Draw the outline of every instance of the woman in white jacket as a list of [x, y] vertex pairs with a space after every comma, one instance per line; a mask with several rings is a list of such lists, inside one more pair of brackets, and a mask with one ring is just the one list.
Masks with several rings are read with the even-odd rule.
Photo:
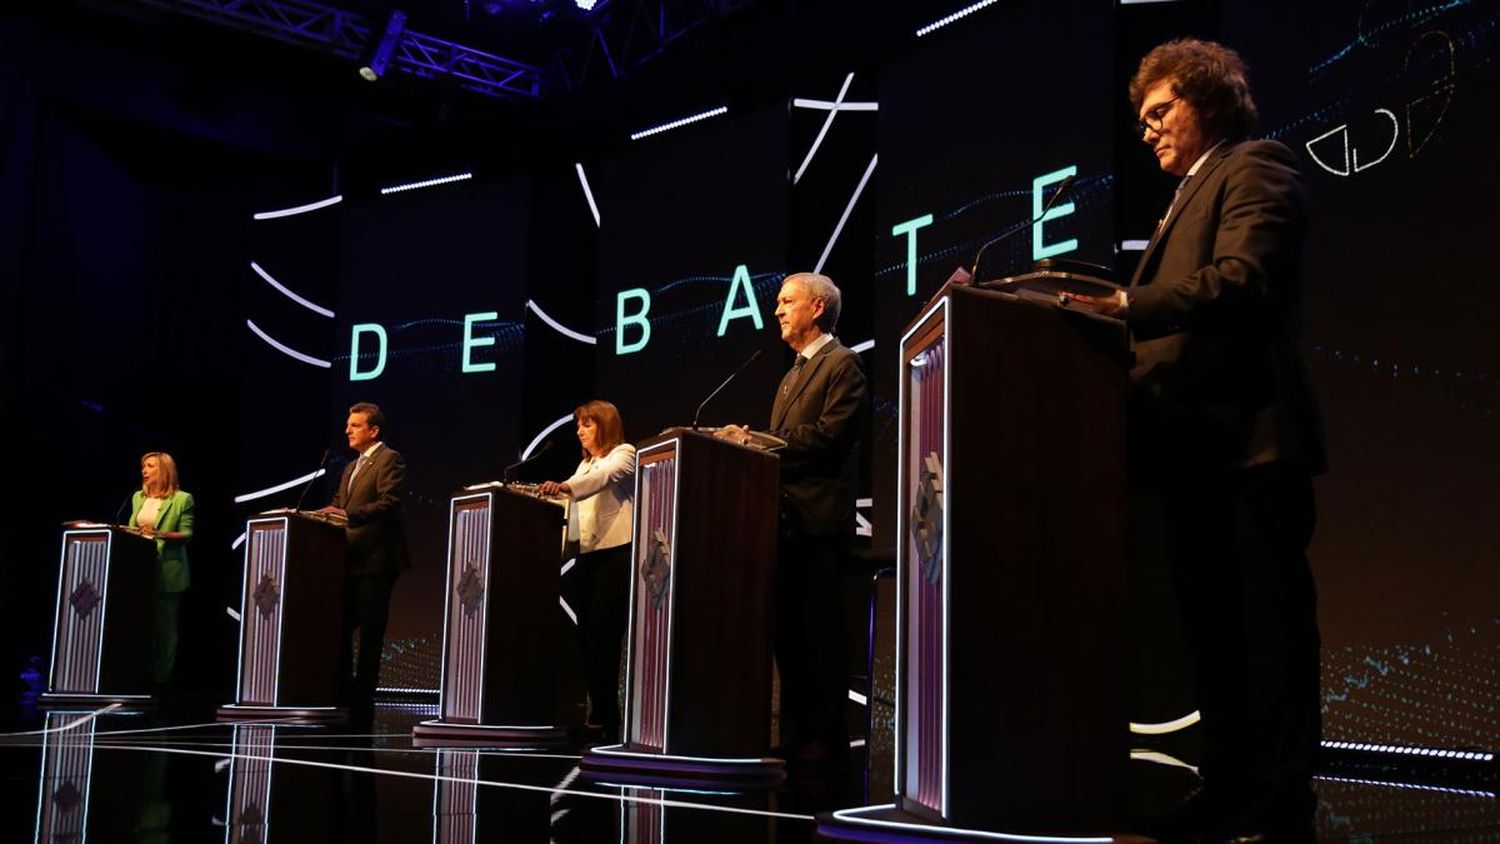
[[628, 595], [636, 449], [624, 440], [622, 420], [616, 407], [610, 402], [595, 399], [575, 409], [574, 416], [583, 457], [575, 473], [565, 481], [542, 483], [540, 492], [550, 495], [563, 494], [574, 500], [569, 515], [574, 520], [580, 552], [574, 572], [580, 603], [576, 610], [590, 704], [588, 727], [609, 742], [619, 741], [621, 726], [618, 684], [621, 648], [628, 617]]

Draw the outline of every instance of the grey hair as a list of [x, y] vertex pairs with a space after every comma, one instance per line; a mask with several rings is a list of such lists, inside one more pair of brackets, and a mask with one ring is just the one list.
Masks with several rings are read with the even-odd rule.
[[812, 297], [823, 299], [825, 311], [818, 324], [821, 329], [832, 334], [836, 328], [841, 311], [841, 292], [832, 279], [824, 275], [810, 272], [791, 274], [784, 279], [783, 284], [795, 282], [802, 286]]

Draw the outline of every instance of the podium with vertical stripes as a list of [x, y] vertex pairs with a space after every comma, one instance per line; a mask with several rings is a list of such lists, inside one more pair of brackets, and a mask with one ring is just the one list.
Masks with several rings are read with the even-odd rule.
[[994, 840], [995, 834], [1096, 835], [1117, 832], [1122, 824], [1129, 727], [1124, 703], [1126, 622], [1125, 435], [1126, 345], [1122, 324], [1114, 320], [1059, 309], [1056, 294], [1028, 296], [1024, 283], [1005, 292], [950, 286], [925, 307], [900, 338], [897, 509], [897, 579], [894, 802], [820, 815], [819, 832], [828, 837], [871, 841], [870, 835], [940, 840]]
[[45, 706], [98, 705], [148, 706], [155, 703], [149, 665], [154, 632], [157, 566], [155, 541], [124, 527], [73, 522], [63, 528], [59, 566], [55, 618], [47, 690], [38, 700]]
[[417, 746], [462, 744], [541, 745], [561, 742], [567, 734], [556, 722], [556, 665], [552, 648], [559, 610], [561, 567], [566, 511], [558, 500], [539, 497], [521, 485], [490, 483], [462, 489], [450, 499], [449, 534], [439, 706], [439, 718], [417, 724], [412, 733]]
[[309, 720], [339, 720], [348, 714], [338, 705], [338, 665], [346, 539], [341, 523], [319, 514], [295, 511], [272, 511], [247, 521], [235, 702], [219, 708], [218, 717], [227, 720], [249, 718], [295, 718]]
[[775, 455], [677, 427], [638, 445], [637, 459], [623, 742], [587, 751], [582, 762], [585, 773], [631, 781], [777, 781], [783, 774], [783, 760], [765, 757], [770, 741], [772, 591], [776, 545], [779, 460]]

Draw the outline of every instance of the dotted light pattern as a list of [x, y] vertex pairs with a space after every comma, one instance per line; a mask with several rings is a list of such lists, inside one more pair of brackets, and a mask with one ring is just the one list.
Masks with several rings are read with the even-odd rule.
[[[1493, 761], [1495, 749], [1500, 749], [1500, 617], [1447, 632], [1438, 642], [1376, 646], [1357, 645], [1325, 650], [1323, 672], [1324, 737], [1331, 747], [1397, 753], [1474, 762]], [[1484, 753], [1479, 759], [1457, 753]]]

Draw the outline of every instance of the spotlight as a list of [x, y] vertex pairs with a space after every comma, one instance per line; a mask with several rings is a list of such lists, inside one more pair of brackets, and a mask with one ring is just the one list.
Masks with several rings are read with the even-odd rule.
[[367, 81], [375, 82], [383, 75], [402, 37], [407, 19], [407, 15], [399, 10], [392, 10], [387, 18], [383, 31], [378, 40], [372, 37], [367, 43], [362, 53], [358, 74]]

